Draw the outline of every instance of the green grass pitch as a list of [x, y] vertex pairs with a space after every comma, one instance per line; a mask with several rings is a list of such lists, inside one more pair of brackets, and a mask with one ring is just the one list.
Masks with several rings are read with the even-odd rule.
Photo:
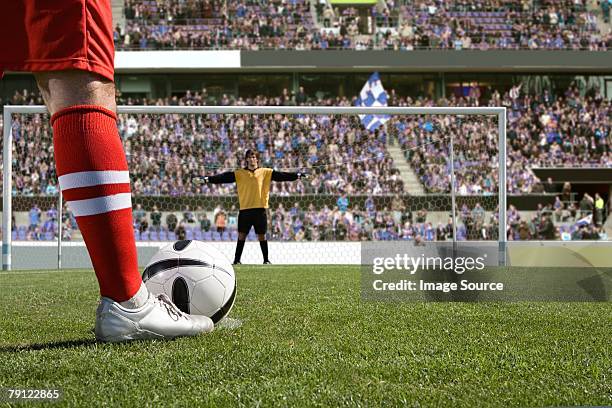
[[231, 316], [243, 321], [238, 329], [220, 329], [209, 335], [166, 342], [137, 342], [122, 344], [96, 344], [92, 332], [98, 287], [92, 272], [80, 270], [0, 273], [0, 387], [63, 388], [64, 396], [58, 406], [255, 406], [521, 406], [612, 405], [612, 305], [608, 303], [398, 303], [365, 302], [360, 299], [359, 268], [338, 266], [243, 266], [238, 268], [238, 299]]

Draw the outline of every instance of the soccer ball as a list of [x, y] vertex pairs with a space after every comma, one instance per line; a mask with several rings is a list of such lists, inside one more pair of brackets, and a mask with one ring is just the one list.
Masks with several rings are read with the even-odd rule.
[[166, 294], [180, 310], [186, 313], [204, 315], [210, 317], [215, 324], [225, 317], [230, 311], [234, 303], [236, 295], [236, 281], [234, 269], [228, 259], [217, 249], [200, 241], [186, 240], [181, 240], [163, 247], [154, 255], [145, 269], [142, 276], [143, 282], [152, 294]]

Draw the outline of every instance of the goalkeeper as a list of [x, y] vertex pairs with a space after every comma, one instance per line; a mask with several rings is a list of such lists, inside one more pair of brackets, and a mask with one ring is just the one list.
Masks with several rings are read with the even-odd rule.
[[294, 181], [298, 179], [307, 177], [306, 173], [281, 172], [268, 168], [259, 168], [259, 160], [255, 151], [250, 149], [245, 153], [246, 168], [206, 177], [194, 178], [193, 182], [197, 184], [208, 183], [216, 184], [231, 183], [235, 182], [237, 186], [240, 209], [238, 219], [238, 238], [233, 265], [239, 264], [247, 236], [253, 226], [260, 244], [264, 264], [270, 264], [268, 256], [268, 244], [266, 239], [267, 225], [267, 211], [271, 181]]

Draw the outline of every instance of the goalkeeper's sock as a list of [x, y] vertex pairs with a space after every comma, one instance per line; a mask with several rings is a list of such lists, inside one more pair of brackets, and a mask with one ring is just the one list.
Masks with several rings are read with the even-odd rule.
[[245, 243], [245, 240], [237, 240], [237, 244], [235, 252], [234, 264], [238, 263], [240, 262]]
[[267, 240], [262, 240], [264, 241], [259, 241], [260, 247], [262, 252], [263, 258], [264, 263], [269, 262], [268, 255], [268, 244]]
[[117, 128], [115, 113], [100, 106], [80, 105], [63, 109], [52, 116], [54, 151], [59, 182], [63, 195], [76, 219], [86, 245], [99, 283], [101, 295], [117, 302], [123, 302], [133, 298], [140, 289], [142, 282], [138, 269], [136, 248], [132, 223], [132, 211], [130, 185], [127, 162]]

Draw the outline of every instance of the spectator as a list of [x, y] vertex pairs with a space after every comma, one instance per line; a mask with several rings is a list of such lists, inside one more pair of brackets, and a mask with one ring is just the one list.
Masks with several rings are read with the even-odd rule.
[[602, 15], [604, 22], [604, 23], [609, 24], [610, 22], [610, 10], [611, 4], [610, 0], [600, 0], [600, 6], [602, 11]]
[[193, 213], [190, 208], [190, 206], [186, 206], [186, 208], [184, 212], [183, 213], [183, 217], [182, 222], [190, 224], [193, 223], [195, 223], [195, 217]]
[[134, 226], [137, 228], [139, 228], [141, 224], [142, 224], [146, 217], [146, 213], [141, 204], [140, 203], [136, 205], [136, 207], [133, 212]]
[[551, 177], [548, 177], [546, 182], [544, 186], [544, 191], [549, 194], [554, 194], [557, 192], [557, 188]]
[[545, 240], [554, 240], [555, 238], [555, 228], [553, 223], [550, 217], [550, 215], [544, 215], [542, 219], [542, 224], [538, 232], [540, 237]]
[[222, 210], [221, 210], [217, 212], [217, 213], [214, 220], [217, 232], [218, 232], [222, 234], [225, 232], [226, 228], [226, 213]]
[[41, 211], [39, 207], [35, 204], [34, 205], [30, 210], [28, 214], [29, 220], [29, 231], [33, 231], [37, 229], [40, 223]]
[[593, 214], [594, 202], [593, 198], [587, 193], [584, 193], [583, 197], [579, 204], [580, 212], [579, 218], [580, 216], [580, 218]]
[[171, 212], [167, 214], [166, 219], [166, 224], [169, 231], [175, 231], [177, 227], [178, 219], [178, 217], [172, 212]]
[[595, 200], [594, 204], [595, 210], [595, 216], [594, 223], [599, 227], [601, 227], [605, 221], [605, 216], [604, 211], [605, 207], [605, 203], [603, 199], [599, 194], [600, 193], [595, 193]]
[[153, 206], [153, 209], [150, 215], [152, 229], [156, 231], [160, 231], [161, 227], [161, 223], [162, 213], [159, 211], [157, 206]]
[[206, 212], [201, 212], [199, 216], [199, 221], [201, 230], [206, 232], [210, 231], [211, 225], [211, 223], [207, 216]]
[[348, 208], [349, 204], [349, 200], [346, 194], [347, 193], [342, 192], [341, 196], [338, 198], [337, 203], [338, 209], [342, 212], [346, 212]]
[[176, 238], [179, 240], [185, 240], [186, 238], [186, 230], [184, 221], [181, 221], [177, 227], [175, 232], [176, 234]]

